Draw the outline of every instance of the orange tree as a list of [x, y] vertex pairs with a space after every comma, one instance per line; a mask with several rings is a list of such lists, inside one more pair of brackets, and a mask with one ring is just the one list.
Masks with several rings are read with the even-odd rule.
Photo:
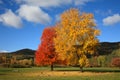
[[50, 65], [51, 65], [51, 70], [53, 70], [53, 65], [57, 60], [56, 61], [57, 57], [57, 56], [55, 52], [54, 44], [53, 39], [56, 35], [55, 36], [55, 31], [53, 27], [49, 27], [45, 28], [42, 34], [41, 40], [41, 44], [39, 45], [38, 49], [35, 54], [35, 64], [39, 66]]
[[61, 14], [61, 18], [60, 22], [57, 23], [55, 28], [56, 34], [57, 35], [54, 39], [55, 47], [56, 52], [62, 60], [67, 59], [67, 64], [70, 65], [79, 64], [80, 66], [81, 71], [83, 71], [83, 67], [84, 67], [88, 64], [88, 60], [86, 56], [86, 54], [94, 54], [96, 50], [96, 46], [97, 46], [99, 42], [97, 38], [95, 38], [99, 35], [100, 31], [96, 28], [96, 23], [95, 25], [93, 14], [85, 13], [79, 13], [79, 10], [77, 9], [72, 8], [72, 9], [66, 11]]

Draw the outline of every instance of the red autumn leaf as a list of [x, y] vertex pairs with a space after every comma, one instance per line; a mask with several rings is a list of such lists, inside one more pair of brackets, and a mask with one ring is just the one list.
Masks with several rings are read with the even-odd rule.
[[53, 27], [48, 27], [44, 29], [41, 39], [41, 43], [38, 48], [38, 49], [35, 54], [35, 61], [36, 65], [42, 66], [43, 65], [53, 65], [53, 62], [54, 64], [57, 60], [56, 61], [57, 57], [57, 53], [56, 55], [54, 45], [53, 39], [56, 35], [55, 36], [55, 31]]

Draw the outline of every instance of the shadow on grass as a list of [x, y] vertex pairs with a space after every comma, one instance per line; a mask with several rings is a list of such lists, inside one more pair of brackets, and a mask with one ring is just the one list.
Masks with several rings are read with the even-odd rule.
[[7, 70], [3, 69], [5, 70], [0, 70], [0, 72], [11, 72], [13, 70]]
[[120, 72], [120, 70], [83, 70], [86, 72]]
[[[120, 72], [120, 69], [96, 69], [92, 68], [90, 69], [83, 69], [84, 72], [104, 72], [102, 73], [107, 72]], [[71, 70], [65, 70], [59, 69], [57, 70], [57, 69], [53, 71], [81, 71], [79, 70], [75, 70], [69, 69]]]
[[5, 75], [7, 74], [0, 73], [0, 76]]

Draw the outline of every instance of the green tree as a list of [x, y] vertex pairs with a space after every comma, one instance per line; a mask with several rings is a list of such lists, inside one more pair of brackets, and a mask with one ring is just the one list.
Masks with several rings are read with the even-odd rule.
[[112, 54], [114, 57], [120, 57], [120, 49], [117, 49], [113, 51]]
[[106, 62], [105, 57], [106, 56], [98, 56], [97, 61], [98, 61], [98, 65], [101, 67], [104, 67], [105, 65], [105, 60]]

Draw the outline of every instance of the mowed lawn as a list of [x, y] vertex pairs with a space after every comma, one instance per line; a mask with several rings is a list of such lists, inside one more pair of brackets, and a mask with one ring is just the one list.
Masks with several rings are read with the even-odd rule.
[[55, 69], [54, 71], [50, 71], [50, 68], [48, 67], [35, 67], [31, 68], [0, 68], [0, 80], [120, 80], [120, 69], [118, 68], [84, 68], [85, 71], [83, 73], [79, 71], [79, 68], [78, 67], [74, 67], [60, 68], [53, 68]]

